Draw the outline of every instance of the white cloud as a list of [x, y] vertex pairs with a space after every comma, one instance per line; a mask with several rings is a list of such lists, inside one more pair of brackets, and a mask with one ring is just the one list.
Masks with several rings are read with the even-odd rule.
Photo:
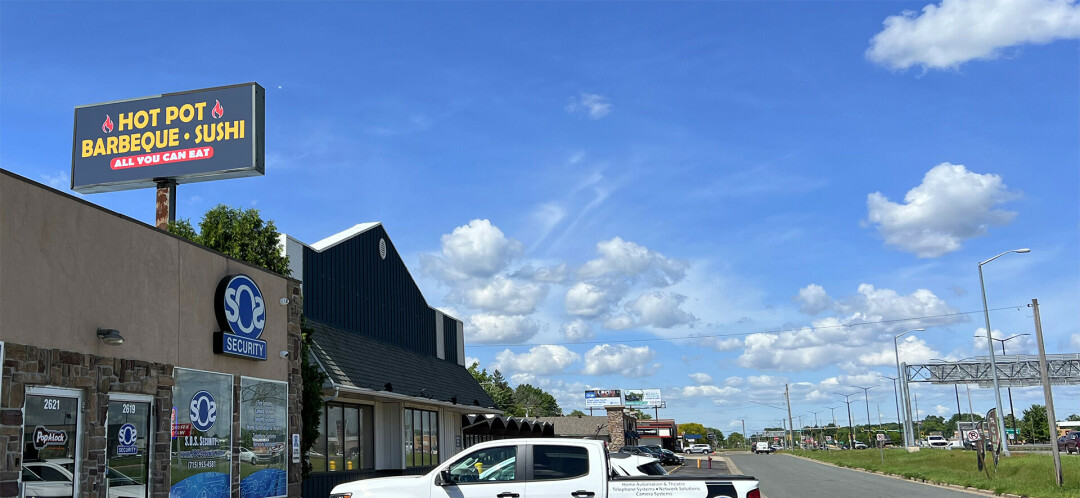
[[547, 286], [529, 282], [519, 282], [502, 275], [497, 275], [485, 282], [480, 286], [464, 290], [464, 303], [471, 307], [502, 314], [513, 314], [524, 315], [533, 313], [547, 294]]
[[68, 191], [71, 186], [70, 174], [64, 171], [60, 171], [55, 175], [44, 174], [40, 174], [41, 182], [57, 190]]
[[945, 416], [953, 413], [950, 408], [939, 404], [935, 406], [935, 410], [938, 416]]
[[634, 347], [623, 345], [613, 345], [606, 344], [596, 346], [587, 352], [585, 356], [585, 367], [581, 373], [588, 375], [595, 375], [618, 374], [631, 378], [648, 376], [654, 373], [661, 365], [652, 363], [655, 354], [648, 346]]
[[874, 36], [865, 55], [872, 61], [893, 69], [901, 70], [916, 66], [926, 69], [939, 69], [954, 68], [972, 59], [994, 59], [1001, 55], [1002, 49], [1027, 44], [1045, 44], [1061, 39], [1080, 38], [1080, 6], [1073, 0], [943, 0], [937, 5], [926, 5], [920, 13], [908, 11], [884, 19], [884, 30]]
[[662, 254], [630, 241], [625, 241], [618, 236], [610, 240], [598, 242], [596, 247], [601, 257], [588, 261], [579, 271], [579, 275], [587, 279], [594, 279], [609, 276], [642, 277], [653, 286], [661, 287], [673, 284], [683, 279], [689, 265], [685, 261], [668, 258]]
[[600, 119], [608, 115], [612, 109], [612, 105], [607, 98], [599, 94], [581, 93], [579, 96], [570, 98], [565, 110], [572, 114], [583, 114], [594, 120]]
[[685, 301], [687, 297], [677, 294], [669, 294], [661, 292], [651, 292], [643, 295], [631, 302], [627, 303], [626, 308], [640, 317], [640, 324], [661, 328], [668, 328], [692, 323], [697, 320], [692, 314], [680, 309], [680, 305]]
[[579, 282], [573, 286], [567, 291], [565, 301], [565, 308], [567, 313], [571, 315], [592, 318], [596, 317], [606, 312], [610, 304], [609, 297], [607, 292], [594, 285], [583, 282]]
[[[1037, 341], [1033, 335], [1021, 335], [1013, 333], [1007, 334], [997, 329], [993, 329], [992, 336], [994, 339], [1005, 340], [1005, 350], [1007, 355], [1022, 354], [1029, 354], [1037, 351]], [[985, 327], [980, 327], [973, 333], [973, 344], [975, 355], [988, 355], [988, 351]], [[1002, 343], [995, 340], [994, 345], [995, 354], [1000, 355], [1002, 350]]]
[[1072, 334], [1070, 340], [1070, 344], [1074, 351], [1080, 351], [1080, 333]]
[[[479, 358], [472, 357], [466, 356], [465, 367], [469, 367], [474, 364], [474, 363], [479, 364], [480, 362]], [[483, 369], [482, 365], [477, 368]]]
[[566, 263], [561, 263], [551, 268], [545, 267], [534, 267], [531, 263], [527, 263], [511, 275], [515, 278], [547, 283], [561, 283], [565, 281], [569, 272], [568, 267]]
[[910, 364], [919, 363], [926, 363], [933, 359], [944, 359], [944, 354], [928, 345], [925, 340], [909, 335], [904, 337], [894, 345], [891, 341], [880, 345], [881, 349], [876, 352], [861, 354], [857, 359], [858, 364], [869, 367], [890, 366], [896, 366], [897, 353], [901, 362]]
[[588, 323], [580, 319], [576, 319], [568, 323], [564, 324], [561, 330], [564, 337], [569, 341], [576, 342], [592, 338], [593, 336], [592, 331]]
[[729, 387], [737, 387], [742, 385], [746, 382], [740, 377], [731, 376], [725, 379], [724, 384]]
[[705, 373], [694, 373], [689, 375], [690, 378], [700, 385], [711, 385], [713, 382], [713, 378], [709, 375]]
[[735, 350], [743, 346], [743, 339], [737, 338], [704, 337], [696, 341], [700, 346], [712, 349], [719, 352]]
[[936, 257], [960, 249], [964, 240], [985, 234], [990, 226], [1005, 225], [1012, 221], [1016, 213], [995, 209], [998, 205], [1015, 198], [1016, 194], [1009, 192], [998, 175], [970, 173], [964, 166], [942, 163], [928, 171], [920, 185], [908, 191], [903, 205], [892, 202], [879, 192], [868, 194], [868, 222], [875, 225], [887, 244], [922, 257]]
[[502, 231], [486, 219], [474, 219], [467, 225], [459, 226], [450, 233], [442, 235], [442, 258], [428, 256], [422, 260], [426, 270], [446, 280], [462, 279], [469, 277], [489, 277], [502, 270], [522, 251], [522, 244], [514, 239], [507, 238]]
[[537, 375], [549, 375], [563, 372], [566, 368], [580, 360], [581, 356], [565, 347], [557, 345], [540, 345], [532, 348], [526, 353], [516, 354], [509, 350], [504, 350], [496, 355], [496, 365], [492, 367], [502, 370]]
[[716, 386], [708, 385], [704, 385], [700, 386], [687, 386], [682, 389], [682, 396], [689, 398], [692, 397], [722, 397], [731, 396], [740, 393], [740, 389], [729, 387], [720, 388]]
[[465, 326], [466, 341], [470, 342], [485, 343], [519, 343], [527, 341], [539, 331], [539, 325], [532, 319], [522, 316], [512, 316], [481, 313], [471, 316]]
[[751, 387], [772, 387], [781, 385], [785, 383], [787, 379], [780, 377], [765, 375], [758, 376], [749, 376], [746, 380]]
[[636, 324], [635, 320], [629, 315], [624, 313], [620, 313], [615, 315], [611, 316], [604, 320], [604, 328], [611, 330], [624, 330], [635, 326]]
[[813, 315], [817, 314], [828, 309], [832, 306], [832, 300], [821, 286], [812, 283], [799, 290], [796, 300], [800, 305], [800, 312]]
[[[962, 315], [955, 315], [956, 310], [928, 290], [920, 289], [905, 297], [891, 289], [877, 289], [871, 284], [860, 284], [857, 295], [835, 301], [835, 312], [847, 314], [842, 317], [824, 317], [813, 322], [813, 326], [780, 333], [757, 333], [747, 336], [744, 342], [745, 348], [737, 363], [744, 368], [791, 371], [820, 368], [827, 365], [858, 360], [862, 356], [880, 353], [884, 344], [892, 342], [893, 335], [906, 330], [953, 324], [967, 319]], [[898, 321], [889, 320], [915, 317], [937, 317]]]

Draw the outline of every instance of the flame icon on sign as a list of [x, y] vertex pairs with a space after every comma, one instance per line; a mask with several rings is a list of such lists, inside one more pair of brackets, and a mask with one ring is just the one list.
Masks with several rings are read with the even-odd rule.
[[216, 119], [220, 119], [224, 114], [223, 108], [218, 100], [215, 100], [215, 105], [212, 111], [212, 116]]
[[105, 133], [109, 133], [114, 130], [114, 126], [109, 115], [107, 115], [105, 120], [102, 125], [102, 131]]

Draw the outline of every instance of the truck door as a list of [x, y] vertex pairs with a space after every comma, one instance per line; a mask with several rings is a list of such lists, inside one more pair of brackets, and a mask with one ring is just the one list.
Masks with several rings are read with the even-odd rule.
[[435, 498], [523, 498], [525, 494], [523, 454], [526, 446], [510, 444], [503, 446], [490, 447], [471, 452], [459, 458], [448, 466], [453, 484], [437, 486], [432, 495]]
[[589, 455], [589, 448], [581, 446], [550, 444], [533, 444], [528, 447], [526, 498], [604, 498], [606, 491], [605, 463], [599, 459], [600, 455]]

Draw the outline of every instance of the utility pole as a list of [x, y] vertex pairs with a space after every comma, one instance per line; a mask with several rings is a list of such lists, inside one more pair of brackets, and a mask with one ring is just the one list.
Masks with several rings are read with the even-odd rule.
[[1039, 310], [1037, 299], [1033, 299], [1031, 305], [1034, 312], [1034, 318], [1039, 354], [1039, 366], [1041, 380], [1043, 387], [1051, 439], [1051, 447], [1055, 465], [1055, 476], [1056, 482], [1059, 487], [1063, 485], [1063, 477], [1059, 451], [1056, 443], [1057, 435], [1057, 429], [1056, 418], [1052, 395], [1052, 391], [1048, 376], [1048, 371]]
[[745, 419], [742, 419], [742, 433], [743, 437], [744, 445], [747, 440], [746, 435], [745, 423]]
[[897, 384], [898, 378], [894, 378], [887, 376], [882, 375], [882, 377], [887, 378], [893, 381], [894, 389], [894, 399], [896, 403], [896, 407], [898, 428], [899, 435], [903, 440], [903, 428], [901, 422], [899, 404], [899, 398], [897, 388]]
[[[789, 384], [785, 384], [785, 398], [787, 402], [788, 420], [788, 426], [790, 431], [792, 427], [792, 415], [791, 410], [790, 395]], [[789, 438], [792, 445], [793, 445], [794, 441], [794, 436], [793, 431], [789, 433]], [[792, 447], [792, 446], [789, 446], [789, 450]]]
[[853, 450], [855, 438], [852, 415], [851, 416], [850, 401], [849, 397], [858, 393], [845, 394], [839, 393], [832, 393], [844, 397], [847, 408], [849, 419], [849, 442]]
[[921, 420], [919, 417], [919, 413], [917, 397], [917, 393], [914, 395], [915, 409], [916, 424], [917, 430], [917, 435], [916, 440], [921, 439]]
[[[864, 390], [864, 397], [866, 405], [867, 419], [868, 420], [867, 429], [869, 434], [871, 431], [872, 421], [871, 421], [869, 408], [868, 401], [868, 391], [870, 388], [879, 387], [879, 386], [862, 387], [858, 386], [851, 386]], [[868, 441], [869, 444], [869, 438]]]

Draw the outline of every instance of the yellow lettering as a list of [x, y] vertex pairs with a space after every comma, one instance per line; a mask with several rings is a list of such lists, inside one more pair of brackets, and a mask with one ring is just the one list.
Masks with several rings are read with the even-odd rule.
[[234, 122], [221, 123], [224, 124], [224, 133], [222, 136], [222, 140], [226, 140], [230, 138], [238, 138], [239, 128], [239, 122], [233, 121]]
[[93, 140], [82, 140], [82, 152], [81, 157], [85, 158], [91, 156], [93, 153]]
[[173, 147], [179, 145], [179, 128], [173, 128], [168, 131], [168, 146]]
[[130, 135], [131, 139], [131, 152], [137, 152], [142, 150], [141, 137], [138, 133]]
[[195, 142], [197, 144], [202, 142], [202, 130], [205, 125], [200, 125], [195, 128], [196, 133], [196, 137]]
[[157, 127], [157, 121], [158, 113], [159, 115], [161, 109], [159, 108], [155, 108], [157, 109], [150, 110], [149, 113], [151, 117], [151, 126]]
[[132, 129], [133, 113], [129, 113], [123, 114], [118, 114], [118, 131], [123, 131], [126, 129]]
[[240, 123], [240, 127], [239, 136], [240, 140], [245, 138], [245, 126], [246, 120], [242, 120], [238, 123]]
[[100, 138], [96, 140], [94, 151], [94, 156], [100, 155], [104, 155], [106, 150], [103, 139]]
[[189, 104], [185, 104], [180, 108], [179, 115], [182, 122], [187, 123], [193, 119], [194, 115], [194, 108]]
[[198, 116], [197, 118], [199, 121], [203, 120], [203, 110], [206, 105], [206, 102], [200, 102], [202, 103], [197, 103], [194, 105], [198, 112]]
[[134, 124], [136, 128], [141, 129], [145, 128], [148, 124], [149, 116], [146, 111], [140, 110], [135, 113], [134, 120]]
[[155, 137], [153, 132], [148, 132], [142, 133], [142, 140], [143, 146], [147, 153], [151, 152], [153, 148], [157, 147], [157, 144], [155, 142]]
[[218, 141], [224, 140], [225, 139], [224, 134], [224, 127], [225, 123], [223, 122], [220, 122], [216, 123], [216, 136]]
[[131, 139], [130, 135], [120, 135], [118, 138], [118, 153], [125, 153], [130, 151]]
[[117, 136], [108, 136], [106, 139], [106, 153], [111, 155], [117, 153]]
[[175, 106], [170, 106], [166, 108], [166, 119], [165, 124], [167, 125], [177, 118], [179, 114], [179, 109]]

